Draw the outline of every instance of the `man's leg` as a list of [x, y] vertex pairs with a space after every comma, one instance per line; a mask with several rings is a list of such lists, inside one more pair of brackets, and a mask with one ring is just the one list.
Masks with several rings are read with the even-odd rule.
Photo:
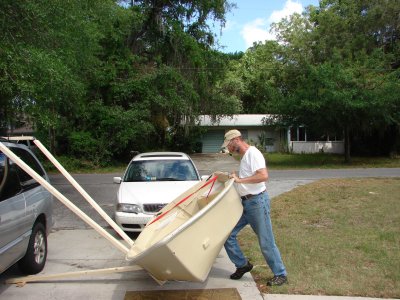
[[240, 248], [237, 238], [238, 233], [243, 229], [243, 227], [247, 225], [248, 223], [244, 213], [243, 213], [241, 217], [229, 236], [224, 245], [226, 251], [230, 259], [234, 264], [237, 268], [244, 267], [247, 263], [247, 259], [244, 255]]
[[270, 215], [270, 201], [267, 192], [254, 197], [248, 201], [245, 201], [245, 207], [247, 211], [249, 222], [258, 237], [261, 251], [267, 263], [275, 276], [286, 276], [286, 270], [284, 265], [278, 248], [275, 242]]

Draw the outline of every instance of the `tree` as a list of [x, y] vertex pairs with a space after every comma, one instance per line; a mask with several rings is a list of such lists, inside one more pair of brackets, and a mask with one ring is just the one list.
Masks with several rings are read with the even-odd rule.
[[[370, 130], [376, 128], [382, 130], [392, 126], [399, 128], [400, 121], [398, 113], [400, 104], [398, 93], [400, 85], [398, 78], [398, 70], [394, 68], [398, 61], [398, 23], [394, 14], [387, 11], [383, 19], [381, 5], [376, 1], [348, 1], [331, 0], [320, 2], [320, 8], [310, 7], [304, 16], [295, 16], [276, 25], [274, 29], [279, 32], [279, 41], [284, 47], [280, 61], [283, 65], [284, 72], [280, 89], [284, 97], [279, 101], [274, 103], [277, 110], [304, 124], [328, 130], [339, 129], [343, 130], [345, 138], [345, 160], [350, 161], [350, 140], [357, 132]], [[396, 11], [400, 11], [400, 3], [393, 1], [386, 1], [389, 6]]]
[[243, 89], [241, 96], [244, 113], [274, 113], [274, 107], [270, 106], [272, 102], [278, 102], [281, 96], [278, 88], [279, 84], [278, 80], [281, 69], [279, 59], [280, 58], [279, 54], [281, 46], [277, 43], [273, 41], [267, 41], [263, 44], [254, 44], [253, 47], [249, 48], [240, 60], [235, 69], [235, 77], [242, 79]]
[[37, 136], [49, 143], [51, 152], [70, 154], [102, 162], [125, 155], [132, 149], [162, 148], [174, 145], [174, 136], [184, 120], [192, 120], [200, 113], [235, 112], [237, 98], [225, 98], [221, 87], [216, 84], [222, 80], [226, 67], [226, 56], [212, 49], [214, 39], [207, 23], [209, 19], [225, 24], [224, 14], [232, 6], [226, 1], [129, 1], [130, 6], [120, 5], [111, 0], [57, 1], [50, 2], [41, 0], [30, 2], [5, 0], [0, 3], [0, 24], [4, 36], [0, 42], [0, 129], [19, 122], [22, 116], [29, 118], [35, 127]]
[[23, 114], [31, 116], [37, 129], [47, 131], [51, 150], [55, 151], [56, 132], [71, 125], [69, 121], [80, 112], [87, 85], [93, 71], [98, 64], [97, 52], [100, 48], [98, 43], [101, 36], [96, 21], [100, 11], [113, 5], [113, 1], [74, 1], [70, 2], [60, 1], [29, 1], [11, 1], [5, 0], [0, 3], [0, 21], [4, 37], [1, 41], [0, 62], [0, 91], [2, 106], [1, 112], [10, 123], [14, 123], [19, 115], [15, 114], [20, 110]]
[[[128, 39], [128, 45], [131, 50], [132, 55], [139, 58], [134, 75], [117, 82], [117, 86], [124, 87], [124, 106], [139, 101], [144, 104], [152, 117], [154, 139], [164, 147], [174, 145], [175, 136], [182, 124], [193, 125], [196, 116], [203, 113], [214, 114], [237, 111], [238, 104], [231, 105], [238, 99], [221, 96], [221, 86], [217, 84], [222, 80], [226, 69], [227, 57], [211, 49], [214, 42], [214, 38], [207, 21], [211, 19], [224, 25], [225, 19], [225, 13], [233, 6], [227, 1], [145, 1], [127, 2], [134, 20], [132, 24]], [[189, 126], [183, 131], [187, 137]], [[147, 88], [142, 89], [143, 85]]]

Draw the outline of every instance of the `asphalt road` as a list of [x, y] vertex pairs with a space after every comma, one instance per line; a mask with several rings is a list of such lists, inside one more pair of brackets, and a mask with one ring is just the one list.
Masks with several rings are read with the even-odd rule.
[[[270, 181], [266, 185], [271, 198], [296, 187], [323, 178], [345, 178], [368, 177], [400, 177], [400, 168], [378, 168], [376, 169], [331, 169], [327, 170], [323, 169], [303, 170], [269, 170]], [[109, 216], [113, 217], [114, 206], [116, 194], [118, 187], [113, 181], [113, 176], [122, 176], [122, 172], [113, 174], [71, 174], [75, 179], [100, 206], [106, 211]], [[220, 154], [208, 155], [203, 154], [199, 155], [193, 155], [192, 158], [198, 168], [201, 175], [206, 175], [210, 174], [214, 171], [222, 171], [231, 172], [238, 169], [239, 164], [236, 160], [226, 155]], [[107, 227], [108, 225], [86, 201], [66, 180], [63, 175], [50, 175], [51, 184], [57, 189], [77, 206], [102, 226]], [[68, 229], [84, 229], [90, 227], [82, 221], [60, 202], [55, 199], [54, 206], [54, 218], [55, 222], [53, 230]]]

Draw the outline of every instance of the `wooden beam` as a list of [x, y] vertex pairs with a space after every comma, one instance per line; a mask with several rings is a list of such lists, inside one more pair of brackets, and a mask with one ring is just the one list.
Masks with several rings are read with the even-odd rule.
[[116, 273], [129, 272], [143, 270], [140, 266], [134, 265], [132, 266], [116, 267], [110, 268], [91, 270], [71, 272], [62, 273], [45, 275], [32, 275], [24, 277], [12, 278], [5, 281], [8, 284], [17, 284], [21, 286], [25, 285], [28, 282], [41, 282], [46, 281], [63, 279], [67, 278], [84, 276], [99, 275], [103, 275]]
[[131, 247], [134, 242], [122, 229], [122, 228], [111, 219], [108, 215], [78, 183], [65, 169], [49, 151], [45, 147], [39, 140], [34, 139], [33, 141], [35, 144], [43, 153], [53, 164], [65, 177], [86, 200], [103, 218]]
[[51, 184], [38, 174], [16, 155], [1, 142], [0, 143], [0, 150], [6, 155], [33, 178], [37, 181], [54, 196], [59, 200], [84, 221], [101, 235], [111, 242], [113, 246], [114, 246], [125, 254], [129, 253], [129, 249], [123, 244], [111, 235], [104, 229], [93, 220], [57, 190]]

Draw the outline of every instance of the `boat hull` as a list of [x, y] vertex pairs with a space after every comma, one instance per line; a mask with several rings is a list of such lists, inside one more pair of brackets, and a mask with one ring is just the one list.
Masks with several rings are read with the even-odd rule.
[[163, 209], [157, 219], [149, 222], [127, 254], [126, 259], [148, 271], [152, 277], [159, 281], [175, 280], [201, 282], [206, 279], [217, 256], [220, 252], [227, 238], [241, 216], [243, 209], [240, 198], [233, 184], [233, 180], [222, 174], [215, 173], [211, 180], [215, 180], [205, 186], [205, 181], [201, 182], [190, 189], [177, 198]]

